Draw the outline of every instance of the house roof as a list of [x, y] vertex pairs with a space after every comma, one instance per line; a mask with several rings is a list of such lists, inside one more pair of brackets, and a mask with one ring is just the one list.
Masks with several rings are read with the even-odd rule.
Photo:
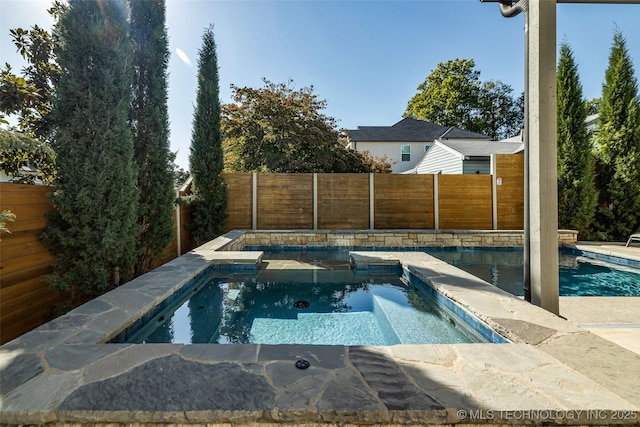
[[472, 158], [481, 158], [488, 157], [492, 154], [513, 154], [518, 153], [524, 150], [524, 144], [520, 142], [507, 142], [480, 140], [474, 139], [476, 140], [447, 140], [445, 141], [439, 140], [438, 143], [458, 153], [467, 159]]
[[587, 116], [585, 120], [585, 123], [588, 125], [595, 123], [599, 120], [599, 115], [598, 113], [596, 114], [592, 114]]
[[350, 139], [356, 142], [360, 141], [383, 142], [418, 142], [433, 141], [440, 138], [467, 138], [484, 139], [489, 137], [476, 133], [453, 127], [443, 126], [411, 118], [406, 118], [391, 126], [360, 126], [355, 130], [347, 130]]
[[519, 133], [509, 138], [506, 138], [499, 141], [500, 142], [523, 142], [524, 138], [524, 129], [521, 129]]
[[454, 127], [449, 127], [442, 135], [437, 138], [440, 139], [465, 139], [470, 138], [488, 140], [491, 138], [481, 134]]

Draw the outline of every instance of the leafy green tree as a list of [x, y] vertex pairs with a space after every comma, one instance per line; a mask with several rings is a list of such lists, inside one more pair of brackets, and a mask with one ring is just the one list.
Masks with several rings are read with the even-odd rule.
[[564, 43], [560, 49], [560, 55], [557, 73], [557, 126], [558, 156], [558, 219], [559, 227], [578, 230], [580, 237], [584, 238], [589, 236], [597, 205], [597, 191], [595, 187], [595, 160], [591, 151], [591, 144], [585, 122], [587, 114], [577, 68], [572, 52], [568, 44]]
[[190, 172], [185, 170], [177, 164], [175, 162], [173, 165], [173, 176], [175, 189], [180, 187], [186, 182], [190, 175]]
[[168, 92], [167, 83], [167, 69], [169, 56], [167, 32], [165, 24], [165, 0], [155, 0], [137, 1], [129, 0], [130, 10], [130, 32], [133, 45], [133, 98], [130, 115], [130, 123], [133, 130], [134, 157], [137, 168], [137, 185], [139, 198], [138, 223], [140, 231], [137, 241], [137, 258], [134, 274], [138, 275], [148, 271], [174, 237], [174, 204], [175, 196], [173, 170], [173, 155], [169, 147], [169, 127], [167, 103]]
[[6, 222], [10, 222], [15, 221], [15, 214], [8, 210], [4, 210], [0, 212], [0, 232], [10, 233], [10, 231], [7, 227]]
[[593, 98], [593, 99], [585, 101], [585, 107], [587, 111], [587, 115], [598, 114], [599, 112], [599, 108], [600, 98]]
[[480, 89], [478, 99], [479, 103], [478, 108], [478, 114], [475, 125], [473, 127], [476, 131], [490, 137], [495, 140], [499, 140], [511, 137], [517, 134], [524, 126], [524, 95], [514, 99], [513, 94], [513, 89], [508, 85], [499, 81], [488, 81], [483, 83]]
[[409, 117], [445, 126], [452, 126], [484, 134], [498, 140], [515, 135], [524, 125], [524, 97], [514, 98], [512, 87], [499, 81], [480, 82], [480, 71], [476, 70], [474, 59], [455, 59], [439, 64], [417, 88], [419, 92], [410, 99], [403, 117]]
[[[11, 181], [13, 182], [33, 184], [38, 177], [45, 184], [51, 184], [54, 180], [56, 171], [55, 164], [56, 156], [54, 151], [49, 145], [42, 141], [31, 138], [22, 133], [4, 130], [0, 130], [0, 170], [2, 170], [8, 175], [12, 177]], [[24, 167], [32, 169], [34, 173], [28, 173], [24, 171]]]
[[[55, 48], [56, 40], [49, 32], [35, 25], [30, 31], [20, 28], [9, 30], [10, 35], [18, 51], [28, 64], [22, 71], [22, 75], [15, 75], [9, 63], [0, 69], [0, 122], [6, 122], [2, 115], [18, 114], [18, 129], [44, 141], [50, 141], [51, 137], [52, 125], [49, 117], [52, 99], [60, 73], [60, 68], [57, 63]], [[56, 0], [47, 12], [57, 21], [67, 6]]]
[[275, 84], [263, 78], [264, 86], [256, 89], [248, 87], [240, 88], [232, 85], [233, 103], [223, 105], [222, 126], [225, 136], [225, 161], [227, 170], [241, 172], [284, 172], [289, 173], [370, 172], [377, 160], [345, 147], [344, 135], [336, 127], [336, 120], [321, 113], [326, 107], [326, 101], [318, 99], [317, 95], [313, 93], [313, 86], [296, 90], [292, 88], [293, 82]]
[[192, 139], [190, 150], [190, 169], [193, 177], [192, 218], [193, 225], [192, 234], [197, 243], [201, 244], [217, 237], [223, 232], [226, 219], [227, 197], [227, 186], [221, 175], [224, 166], [220, 122], [219, 82], [216, 47], [212, 25], [204, 31], [202, 47], [199, 52], [198, 71], [198, 83], [197, 102], [194, 115]]
[[481, 86], [479, 71], [475, 69], [475, 63], [473, 59], [454, 59], [444, 63], [440, 62], [437, 66], [417, 88], [419, 92], [410, 99], [403, 117], [409, 117], [430, 122], [444, 126], [454, 126], [474, 132], [477, 125], [474, 112], [479, 103], [479, 94]]
[[618, 30], [614, 35], [600, 105], [600, 127], [596, 135], [596, 153], [600, 169], [600, 206], [597, 216], [598, 229], [611, 239], [623, 239], [640, 228], [640, 105], [637, 82], [624, 37]]
[[52, 287], [94, 296], [117, 286], [130, 275], [135, 261], [135, 241], [138, 231], [136, 220], [138, 196], [136, 192], [132, 136], [127, 124], [131, 97], [131, 49], [126, 12], [121, 1], [113, 0], [93, 1], [69, 0], [68, 9], [61, 17], [55, 35], [61, 40], [56, 54], [62, 71], [56, 90], [55, 100], [51, 114], [55, 128], [55, 146], [59, 173], [55, 190], [51, 199], [56, 211], [49, 217], [43, 239], [56, 257], [53, 273], [47, 278]]

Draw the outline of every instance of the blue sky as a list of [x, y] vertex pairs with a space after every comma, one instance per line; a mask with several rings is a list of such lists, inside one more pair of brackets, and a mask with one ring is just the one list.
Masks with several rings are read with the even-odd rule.
[[[187, 169], [193, 111], [196, 95], [197, 61], [203, 30], [213, 23], [217, 47], [222, 102], [230, 102], [230, 85], [259, 87], [264, 77], [276, 83], [293, 79], [296, 88], [313, 85], [319, 97], [328, 101], [327, 114], [339, 120], [339, 126], [350, 129], [363, 125], [391, 125], [400, 120], [408, 101], [416, 92], [416, 88], [438, 63], [457, 58], [473, 58], [483, 80], [500, 80], [512, 86], [518, 95], [523, 89], [524, 17], [505, 18], [500, 15], [497, 4], [476, 0], [352, 1], [305, 0], [289, 1], [263, 0], [259, 1], [167, 0], [167, 23], [171, 49], [169, 92], [169, 109], [171, 125], [171, 149], [178, 152], [177, 163]], [[558, 43], [566, 40], [574, 51], [586, 99], [600, 96], [614, 30], [619, 27], [625, 37], [638, 76], [640, 68], [640, 5], [603, 5], [559, 4], [557, 8]], [[50, 28], [51, 20], [45, 12], [52, 2], [39, 0], [0, 0], [0, 51], [2, 63], [8, 62], [17, 70], [24, 65], [11, 42], [9, 28], [39, 26]]]

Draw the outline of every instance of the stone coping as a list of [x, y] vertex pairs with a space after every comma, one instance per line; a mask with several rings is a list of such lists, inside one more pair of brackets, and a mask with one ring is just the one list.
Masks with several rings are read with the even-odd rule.
[[[138, 310], [205, 269], [233, 240], [228, 236], [209, 243], [121, 288], [123, 292], [109, 293], [17, 339], [0, 347], [0, 421], [4, 424], [126, 423], [233, 424], [272, 423], [307, 424], [319, 423], [446, 424], [616, 424], [637, 425], [640, 414], [640, 356], [618, 346], [426, 254], [406, 252], [385, 254], [386, 259], [396, 257], [403, 267], [459, 304], [514, 343], [504, 344], [405, 345], [373, 347], [273, 345], [100, 344]], [[301, 357], [312, 362], [308, 370], [295, 369], [294, 362]]]
[[625, 247], [623, 243], [619, 244], [605, 244], [597, 242], [579, 242], [575, 243], [565, 243], [564, 246], [584, 255], [586, 257], [607, 262], [623, 265], [634, 268], [640, 269], [640, 248], [636, 247]]

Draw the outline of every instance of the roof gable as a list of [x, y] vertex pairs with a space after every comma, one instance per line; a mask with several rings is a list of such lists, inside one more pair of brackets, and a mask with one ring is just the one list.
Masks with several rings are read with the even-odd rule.
[[350, 139], [356, 142], [360, 141], [383, 142], [432, 142], [439, 138], [443, 138], [447, 135], [453, 135], [446, 138], [468, 138], [483, 139], [488, 138], [483, 135], [457, 128], [443, 126], [411, 118], [405, 118], [391, 126], [360, 126], [355, 130], [347, 130]]
[[453, 140], [437, 141], [442, 145], [462, 155], [466, 158], [488, 157], [492, 154], [516, 154], [524, 149], [523, 143], [515, 142], [502, 142], [482, 140], [460, 140]]

